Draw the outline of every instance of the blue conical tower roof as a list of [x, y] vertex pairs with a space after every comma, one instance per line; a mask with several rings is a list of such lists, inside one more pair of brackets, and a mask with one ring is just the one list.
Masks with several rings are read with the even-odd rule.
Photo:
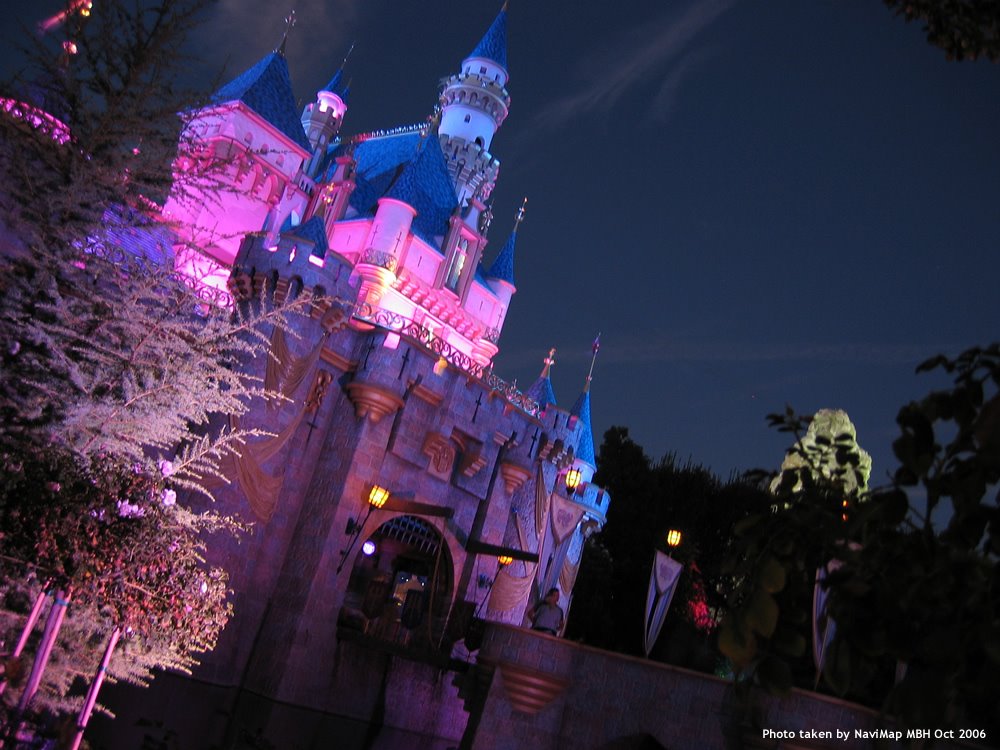
[[571, 409], [571, 415], [576, 416], [582, 425], [580, 439], [576, 452], [576, 458], [596, 467], [596, 459], [591, 419], [590, 395], [588, 381], [588, 389], [581, 393]]
[[510, 236], [496, 257], [487, 273], [487, 278], [504, 281], [514, 286], [514, 261], [516, 238], [516, 228]]
[[526, 392], [525, 395], [536, 401], [543, 410], [550, 405], [556, 405], [556, 399], [551, 381], [547, 374], [538, 378]]
[[458, 201], [438, 139], [432, 134], [425, 138], [422, 146], [417, 154], [403, 169], [386, 192], [384, 196], [402, 201], [416, 210], [417, 214], [411, 227], [415, 233], [430, 244], [435, 245], [434, 238], [446, 234], [449, 220], [457, 205]]
[[526, 213], [527, 203], [527, 197], [525, 197], [516, 215], [513, 229], [510, 236], [496, 257], [487, 274], [487, 278], [505, 281], [514, 287], [514, 259], [517, 230]]
[[505, 4], [485, 34], [467, 58], [485, 58], [498, 64], [506, 70], [507, 66], [506, 19], [506, 4]]
[[297, 112], [288, 69], [284, 56], [279, 52], [272, 52], [252, 67], [219, 89], [210, 99], [214, 103], [241, 101], [307, 152], [312, 149], [303, 129]]
[[348, 105], [349, 84], [344, 82], [343, 77], [343, 68], [340, 68], [322, 90], [330, 92], [339, 96], [344, 105]]

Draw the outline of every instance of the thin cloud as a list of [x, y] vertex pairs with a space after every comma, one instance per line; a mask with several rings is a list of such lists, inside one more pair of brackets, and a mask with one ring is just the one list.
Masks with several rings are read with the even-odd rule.
[[713, 23], [734, 4], [735, 0], [709, 0], [694, 3], [680, 17], [664, 17], [652, 29], [642, 28], [642, 41], [623, 39], [618, 42], [613, 60], [602, 65], [596, 74], [587, 76], [588, 83], [580, 89], [554, 102], [535, 116], [534, 128], [555, 129], [581, 116], [608, 113], [630, 88], [656, 75], [664, 77], [650, 112], [657, 120], [667, 116], [683, 80], [703, 57], [688, 50], [692, 40]]

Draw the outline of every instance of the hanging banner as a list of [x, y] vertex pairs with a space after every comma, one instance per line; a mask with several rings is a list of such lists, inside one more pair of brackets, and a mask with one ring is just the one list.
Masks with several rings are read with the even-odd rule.
[[546, 522], [549, 506], [549, 494], [545, 486], [544, 479], [543, 463], [539, 462], [536, 475], [535, 509], [535, 533], [539, 543], [538, 552], [541, 553], [541, 545], [546, 527]]
[[572, 535], [583, 516], [584, 508], [576, 503], [553, 493], [552, 498], [551, 520], [553, 536], [556, 544], [560, 544]]
[[554, 547], [546, 562], [544, 569], [544, 574], [539, 581], [539, 596], [544, 597], [547, 592], [556, 585], [568, 552], [575, 531], [584, 515], [584, 507], [554, 493], [551, 496], [551, 507], [550, 514], [552, 538]]
[[828, 615], [827, 608], [829, 592], [824, 584], [828, 574], [839, 568], [843, 563], [838, 560], [831, 560], [826, 566], [817, 570], [813, 601], [812, 614], [813, 653], [816, 672], [814, 687], [818, 686], [823, 670], [829, 646], [832, 642], [836, 632], [836, 622]]
[[647, 658], [658, 637], [678, 582], [683, 566], [665, 553], [656, 551], [648, 589], [645, 618], [644, 647]]

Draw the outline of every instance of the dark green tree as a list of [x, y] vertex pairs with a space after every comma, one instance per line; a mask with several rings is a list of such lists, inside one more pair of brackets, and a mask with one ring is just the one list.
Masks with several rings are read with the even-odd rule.
[[[834, 560], [840, 564], [828, 575], [829, 611], [837, 626], [822, 678], [834, 692], [878, 705], [908, 727], [984, 727], [994, 737], [1000, 708], [1000, 547], [1000, 498], [996, 494], [1000, 473], [1000, 344], [969, 350], [956, 358], [937, 357], [921, 365], [917, 371], [942, 370], [953, 378], [952, 387], [901, 408], [897, 420], [902, 433], [892, 446], [900, 463], [891, 486], [867, 492], [844, 492], [844, 483], [804, 466], [782, 476], [776, 488], [776, 513], [752, 517], [738, 526], [733, 568], [743, 585], [732, 595], [730, 611], [720, 634], [720, 649], [746, 674], [770, 689], [786, 689], [792, 684], [810, 633], [810, 594], [817, 570]], [[835, 452], [845, 473], [857, 472], [860, 458], [851, 444], [824, 446]], [[774, 418], [781, 428], [800, 435], [805, 422], [787, 414]], [[933, 522], [943, 509], [947, 522]]]
[[995, 0], [884, 0], [886, 5], [908, 21], [922, 22], [929, 43], [943, 49], [950, 60], [974, 60], [984, 58], [994, 61], [1000, 60], [1000, 3]]
[[654, 552], [666, 549], [666, 532], [672, 528], [682, 531], [683, 543], [670, 554], [686, 564], [665, 627], [650, 657], [707, 669], [715, 666], [706, 648], [729, 582], [720, 570], [733, 522], [771, 502], [768, 494], [759, 487], [737, 479], [725, 483], [704, 468], [691, 463], [681, 464], [670, 454], [655, 464], [629, 436], [626, 428], [614, 427], [605, 434], [598, 458], [599, 471], [594, 480], [609, 490], [613, 499], [604, 531], [590, 540], [585, 550], [566, 634], [604, 648], [637, 655], [642, 654], [643, 615]]

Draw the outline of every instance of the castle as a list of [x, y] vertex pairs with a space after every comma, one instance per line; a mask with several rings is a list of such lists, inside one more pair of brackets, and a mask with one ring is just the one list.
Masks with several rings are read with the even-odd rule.
[[[224, 540], [212, 548], [231, 575], [236, 615], [193, 680], [166, 676], [135, 700], [154, 698], [158, 708], [136, 707], [139, 717], [159, 712], [166, 725], [180, 726], [183, 747], [454, 747], [466, 732], [475, 686], [453, 678], [468, 670], [484, 621], [522, 626], [528, 609], [550, 588], [558, 588], [562, 609], [569, 610], [584, 540], [604, 525], [610, 497], [591, 481], [596, 470], [588, 377], [570, 410], [557, 406], [549, 376], [551, 352], [537, 381], [523, 393], [492, 372], [504, 321], [516, 289], [514, 271], [518, 223], [486, 266], [491, 197], [500, 169], [491, 145], [509, 110], [505, 8], [442, 87], [439, 110], [422, 125], [344, 136], [350, 93], [342, 67], [298, 116], [282, 46], [217, 91], [208, 106], [189, 115], [175, 171], [178, 185], [163, 212], [177, 226], [176, 267], [197, 280], [211, 297], [250, 303], [262, 292], [278, 300], [309, 290], [326, 299], [292, 336], [275, 329], [271, 339], [272, 358], [260, 373], [266, 385], [289, 397], [283, 404], [259, 405], [243, 422], [272, 432], [226, 465], [233, 484], [213, 489], [221, 508], [256, 522], [239, 545]], [[110, 746], [132, 747], [127, 720], [109, 728]]]

